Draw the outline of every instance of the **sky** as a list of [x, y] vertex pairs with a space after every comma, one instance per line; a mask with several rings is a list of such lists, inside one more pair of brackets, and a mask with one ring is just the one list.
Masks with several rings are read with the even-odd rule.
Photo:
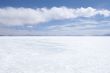
[[0, 35], [56, 35], [67, 35], [65, 36], [74, 35], [72, 36], [81, 35], [93, 36], [96, 35], [101, 36], [110, 35], [110, 0], [0, 0]]

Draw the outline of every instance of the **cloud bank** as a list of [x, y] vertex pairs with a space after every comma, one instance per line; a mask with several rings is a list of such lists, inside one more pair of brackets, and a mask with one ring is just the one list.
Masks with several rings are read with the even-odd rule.
[[[68, 36], [71, 35], [71, 36], [78, 35], [85, 35], [89, 36], [91, 35], [95, 35], [99, 36], [99, 35], [103, 36], [108, 35], [106, 36], [110, 36], [110, 20], [97, 20], [93, 19], [95, 20], [91, 19], [75, 19], [77, 20], [75, 23], [75, 20], [73, 20], [70, 22], [64, 23], [66, 22], [62, 23], [61, 23], [53, 25], [54, 24], [50, 25], [46, 25], [46, 27], [44, 27], [45, 23], [44, 25], [43, 23], [41, 26], [43, 25], [43, 29], [42, 27], [39, 31], [36, 27], [37, 27], [36, 25], [31, 27], [29, 26], [30, 27], [24, 26], [26, 27], [22, 26], [17, 26], [4, 27], [0, 27], [0, 35], [29, 35], [27, 36], [32, 35], [32, 36], [37, 35], [45, 35], [43, 36], [51, 35], [55, 35], [59, 36], [61, 35], [65, 36], [64, 35]], [[17, 27], [17, 29], [15, 28]]]
[[98, 15], [105, 17], [109, 17], [110, 15], [110, 10], [104, 9], [97, 9], [90, 7], [86, 8], [80, 7], [82, 8], [76, 8], [76, 9], [74, 8], [60, 7], [44, 8], [38, 8], [34, 9], [30, 8], [25, 8], [21, 7], [21, 8], [8, 7], [6, 8], [0, 8], [0, 24], [3, 25], [27, 25], [27, 24], [30, 25], [43, 23], [48, 22], [54, 20], [60, 20], [69, 19], [73, 19], [83, 17], [88, 18]]

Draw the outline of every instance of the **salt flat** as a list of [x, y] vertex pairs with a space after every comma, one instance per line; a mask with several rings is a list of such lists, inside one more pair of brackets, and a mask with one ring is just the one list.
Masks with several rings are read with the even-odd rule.
[[66, 37], [62, 36], [45, 36], [39, 37], [41, 36], [36, 37], [36, 36], [31, 37], [27, 36], [21, 37], [10, 37], [6, 36], [8, 37], [0, 37], [0, 73], [110, 73], [110, 37], [74, 37], [70, 36]]

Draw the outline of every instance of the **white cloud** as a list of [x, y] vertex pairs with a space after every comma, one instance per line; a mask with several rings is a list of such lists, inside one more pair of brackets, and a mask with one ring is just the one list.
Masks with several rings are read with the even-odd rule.
[[[41, 30], [33, 29], [34, 26], [32, 25], [25, 26], [25, 27], [25, 29], [21, 28], [23, 29], [19, 29], [7, 27], [0, 27], [0, 35], [110, 35], [110, 27], [109, 29], [110, 25], [110, 21], [108, 20], [100, 20], [100, 21], [93, 19], [77, 19], [77, 22], [74, 22], [74, 20], [70, 22], [65, 23], [65, 22], [54, 25], [48, 25], [47, 27], [43, 27]], [[24, 27], [24, 26], [20, 26], [20, 27]], [[13, 27], [12, 25], [11, 27]]]
[[91, 19], [93, 20], [89, 19], [80, 19], [78, 20], [76, 21], [78, 22], [74, 22], [74, 21], [69, 23], [65, 23], [62, 25], [54, 25], [50, 26], [46, 29], [48, 29], [48, 34], [52, 35], [56, 35], [54, 34], [59, 35], [107, 35], [105, 34], [110, 35], [110, 27], [109, 29], [110, 25], [110, 21], [108, 20], [104, 21], [106, 20], [103, 20], [99, 21], [95, 20]]
[[110, 16], [110, 11], [108, 10], [102, 10], [98, 12], [100, 13], [98, 14], [103, 15], [107, 17]]
[[29, 8], [25, 8], [21, 7], [23, 8], [17, 8], [9, 7], [7, 8], [0, 8], [0, 24], [9, 25], [18, 25], [33, 24], [37, 24], [47, 22], [53, 20], [57, 20], [70, 19], [82, 17], [91, 17], [97, 15], [101, 15], [109, 17], [110, 15], [110, 11], [105, 9], [100, 10], [90, 7], [86, 8], [82, 8], [84, 7], [73, 9], [75, 8], [60, 7], [53, 7], [49, 9], [50, 8], [39, 8], [35, 9]]

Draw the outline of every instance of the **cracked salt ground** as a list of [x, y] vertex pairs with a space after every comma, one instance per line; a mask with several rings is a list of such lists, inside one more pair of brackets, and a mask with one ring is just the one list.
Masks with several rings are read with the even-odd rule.
[[110, 39], [109, 37], [103, 38], [105, 37], [0, 37], [0, 73], [110, 73], [110, 51], [110, 47], [109, 42], [110, 44]]

